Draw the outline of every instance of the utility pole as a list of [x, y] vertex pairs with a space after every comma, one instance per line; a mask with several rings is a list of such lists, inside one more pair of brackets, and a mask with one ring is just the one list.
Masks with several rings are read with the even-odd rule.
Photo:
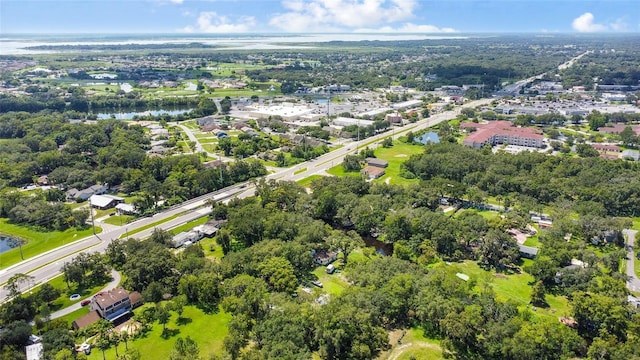
[[97, 235], [96, 232], [95, 227], [95, 223], [94, 218], [93, 209], [91, 205], [91, 200], [89, 200], [90, 211], [91, 217], [91, 221], [92, 225], [93, 235]]

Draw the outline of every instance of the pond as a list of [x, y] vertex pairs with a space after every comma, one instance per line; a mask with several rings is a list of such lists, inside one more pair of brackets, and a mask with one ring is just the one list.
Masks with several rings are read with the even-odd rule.
[[2, 253], [10, 250], [18, 246], [18, 240], [16, 239], [1, 235], [0, 236], [0, 253]]
[[150, 115], [157, 116], [163, 114], [167, 114], [173, 116], [190, 112], [193, 109], [173, 110], [169, 110], [162, 109], [158, 110], [151, 110], [139, 112], [132, 112], [110, 113], [97, 113], [96, 115], [98, 120], [111, 119], [113, 114], [115, 119], [122, 120], [132, 120], [136, 116], [143, 116]]
[[381, 254], [384, 256], [391, 256], [393, 253], [393, 244], [391, 244], [380, 241], [373, 237], [369, 236], [364, 236], [363, 239], [365, 243], [368, 247], [374, 247], [376, 250], [376, 252]]

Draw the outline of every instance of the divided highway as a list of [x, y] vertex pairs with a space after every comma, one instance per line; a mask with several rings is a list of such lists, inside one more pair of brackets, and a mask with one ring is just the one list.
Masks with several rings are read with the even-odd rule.
[[[163, 229], [169, 229], [198, 218], [209, 213], [211, 209], [202, 207], [206, 200], [213, 198], [220, 200], [234, 196], [242, 198], [255, 195], [253, 186], [247, 184], [243, 185], [239, 184], [186, 201], [181, 204], [156, 214], [152, 217], [143, 218], [113, 230], [75, 241], [63, 246], [23, 261], [0, 271], [0, 285], [4, 285], [10, 277], [18, 273], [27, 274], [34, 278], [32, 285], [43, 283], [60, 274], [60, 269], [64, 263], [70, 261], [81, 252], [104, 252], [110, 241], [118, 238], [125, 234], [176, 215], [177, 217], [158, 226]], [[341, 163], [346, 155], [366, 146], [375, 147], [382, 139], [392, 136], [396, 139], [410, 131], [415, 132], [454, 118], [460, 113], [461, 108], [472, 108], [489, 104], [494, 98], [472, 101], [459, 108], [434, 115], [430, 117], [394, 130], [394, 134], [384, 133], [355, 142], [314, 159], [289, 168], [280, 170], [266, 176], [266, 180], [289, 181], [295, 181], [316, 174], [322, 174], [328, 169]], [[137, 238], [144, 238], [151, 234], [154, 228], [150, 228], [131, 236]], [[7, 294], [3, 286], [0, 290], [0, 302], [6, 301]], [[519, 87], [539, 77], [533, 77], [518, 82]], [[562, 64], [569, 66], [583, 54]], [[28, 291], [28, 288], [22, 288], [21, 291]]]

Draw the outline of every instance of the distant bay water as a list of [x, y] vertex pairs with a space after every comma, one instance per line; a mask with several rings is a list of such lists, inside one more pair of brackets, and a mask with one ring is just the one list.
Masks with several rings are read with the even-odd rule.
[[54, 49], [41, 49], [33, 47], [52, 46], [122, 45], [145, 45], [184, 44], [198, 43], [209, 46], [215, 46], [220, 49], [248, 50], [255, 49], [265, 50], [274, 49], [296, 49], [313, 48], [312, 43], [324, 43], [334, 41], [385, 41], [467, 39], [470, 35], [450, 34], [403, 34], [331, 33], [329, 34], [169, 34], [63, 34], [58, 35], [18, 34], [3, 34], [0, 38], [0, 55], [21, 55], [72, 52], [78, 51], [72, 48], [68, 50]]

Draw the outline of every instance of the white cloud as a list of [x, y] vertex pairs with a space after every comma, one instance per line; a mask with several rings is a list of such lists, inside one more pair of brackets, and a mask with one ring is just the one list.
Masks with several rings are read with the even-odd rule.
[[336, 31], [342, 29], [374, 28], [413, 18], [413, 13], [417, 5], [417, 0], [312, 0], [308, 1], [298, 0], [283, 0], [282, 5], [286, 10], [286, 12], [278, 14], [271, 18], [270, 25], [291, 32], [314, 31]]
[[594, 16], [591, 12], [586, 12], [573, 20], [572, 25], [573, 29], [579, 32], [595, 32], [599, 31], [608, 30], [606, 25], [594, 23]]
[[628, 30], [629, 27], [625, 20], [622, 18], [618, 18], [616, 21], [610, 24], [611, 29], [615, 31], [624, 31]]
[[170, 0], [172, 3], [177, 4], [182, 4], [184, 0]]
[[360, 28], [353, 31], [361, 33], [454, 33], [458, 31], [452, 28], [440, 28], [434, 25], [406, 23], [399, 27], [384, 26], [380, 28]]
[[198, 17], [196, 26], [188, 26], [182, 29], [183, 31], [188, 32], [220, 33], [241, 33], [250, 32], [256, 24], [255, 17], [244, 16], [239, 18], [237, 23], [233, 23], [225, 16], [219, 15], [215, 12], [201, 12]]

